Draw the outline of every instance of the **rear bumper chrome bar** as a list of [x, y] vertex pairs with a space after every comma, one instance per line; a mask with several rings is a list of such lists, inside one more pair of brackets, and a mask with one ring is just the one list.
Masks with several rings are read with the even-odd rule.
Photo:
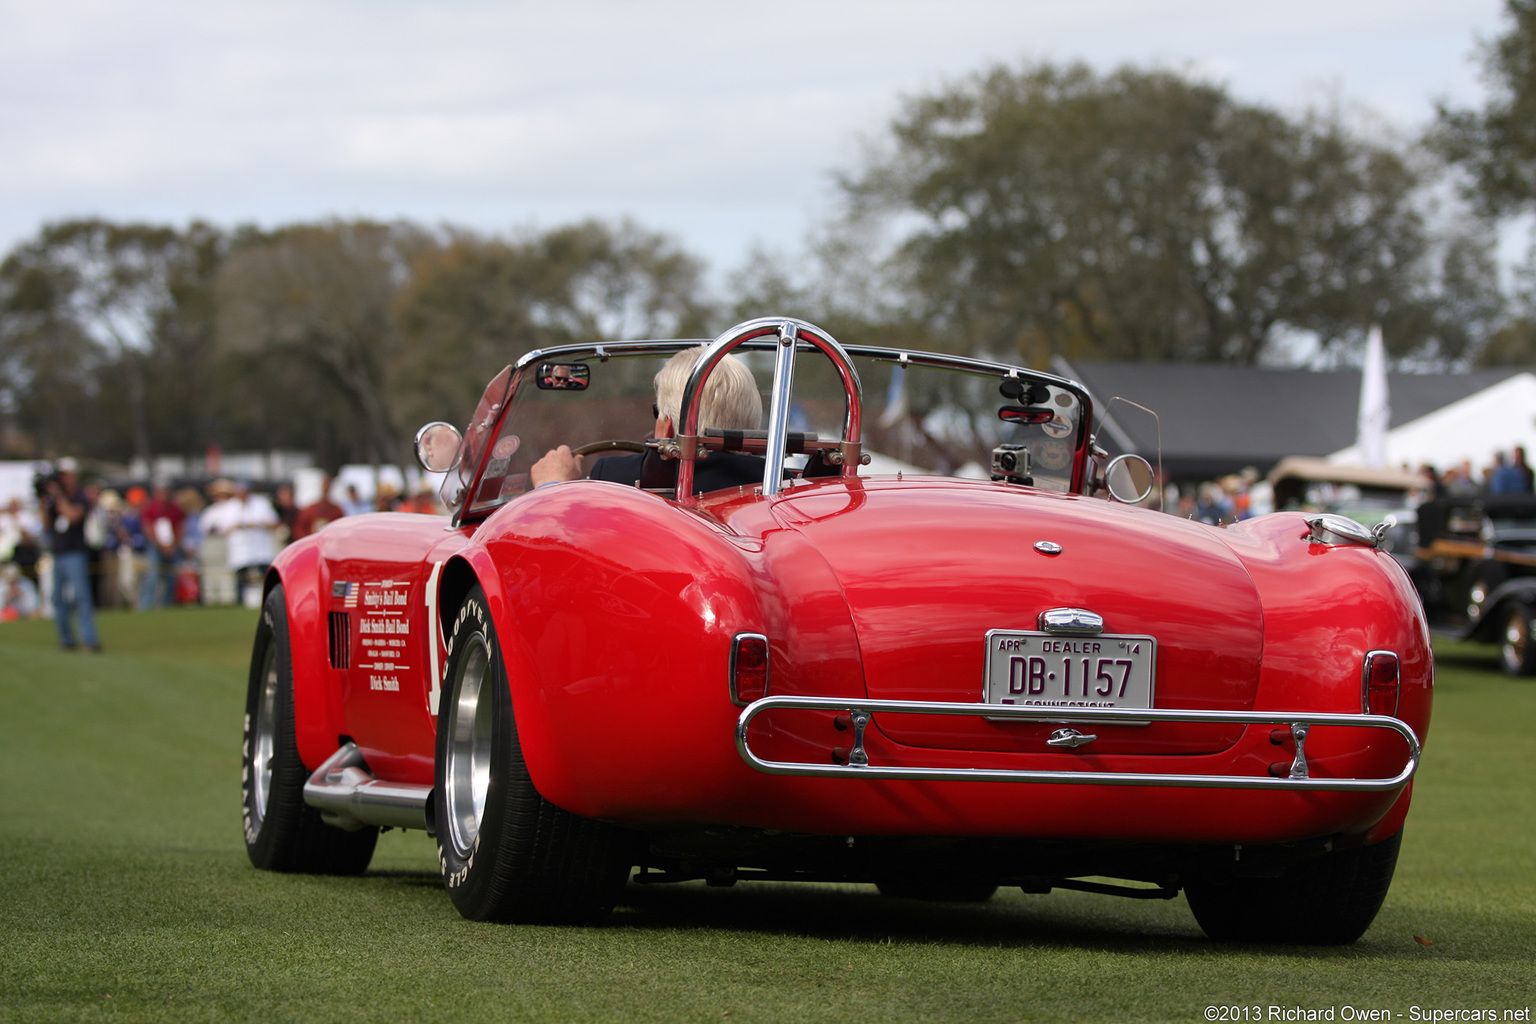
[[[736, 745], [742, 759], [756, 770], [770, 774], [874, 779], [968, 781], [1231, 789], [1389, 791], [1402, 786], [1415, 774], [1421, 755], [1421, 742], [1406, 722], [1380, 715], [1265, 711], [1134, 710], [1041, 708], [986, 704], [769, 696], [753, 702], [741, 712], [736, 725]], [[1064, 724], [1082, 729], [1100, 725], [1137, 725], [1156, 722], [1289, 726], [1296, 754], [1287, 772], [1279, 777], [1100, 771], [1076, 771], [886, 766], [871, 763], [862, 741], [867, 728], [877, 714], [954, 715]], [[769, 761], [750, 750], [748, 726], [758, 714], [775, 709], [801, 709], [849, 714], [855, 740], [845, 764]], [[1402, 769], [1389, 778], [1314, 778], [1306, 758], [1305, 741], [1310, 730], [1320, 727], [1370, 728], [1395, 732], [1403, 738], [1406, 755]]]

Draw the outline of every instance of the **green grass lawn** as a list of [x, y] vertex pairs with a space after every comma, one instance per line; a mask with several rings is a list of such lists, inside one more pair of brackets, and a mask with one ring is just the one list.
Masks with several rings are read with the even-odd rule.
[[1263, 1020], [1275, 1008], [1382, 1008], [1411, 1021], [1411, 1007], [1525, 1009], [1536, 997], [1536, 683], [1502, 678], [1486, 650], [1458, 644], [1440, 649], [1436, 708], [1395, 883], [1376, 925], [1347, 949], [1229, 948], [1206, 942], [1183, 902], [1128, 901], [1076, 893], [1003, 893], [986, 906], [930, 905], [883, 899], [867, 886], [633, 887], [606, 928], [493, 927], [461, 920], [439, 886], [432, 843], [422, 833], [386, 833], [371, 871], [361, 880], [284, 876], [252, 870], [242, 848], [238, 802], [240, 725], [253, 611], [185, 610], [101, 616], [104, 655], [58, 652], [49, 623], [0, 625], [0, 1021], [100, 1020], [415, 1021], [1205, 1020], [1208, 1004], [1257, 1007]]

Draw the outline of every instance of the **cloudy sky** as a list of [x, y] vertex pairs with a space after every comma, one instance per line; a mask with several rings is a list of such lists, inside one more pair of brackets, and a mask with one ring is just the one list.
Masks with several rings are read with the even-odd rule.
[[442, 0], [432, 3], [397, 0], [0, 0], [0, 253], [50, 220], [85, 215], [182, 223], [190, 219], [271, 224], [329, 216], [403, 217], [493, 230], [626, 215], [673, 234], [722, 272], [736, 266], [753, 243], [791, 252], [828, 205], [831, 175], [856, 165], [862, 141], [878, 136], [902, 99], [996, 62], [1083, 59], [1103, 69], [1126, 62], [1188, 69], [1228, 85], [1238, 96], [1294, 109], [1342, 98], [1407, 131], [1429, 119], [1436, 96], [1474, 104], [1482, 95], [1473, 56], [1477, 42], [1501, 31], [1502, 0], [1294, 0], [1282, 5], [1221, 0], [785, 0], [750, 5], [720, 0]]

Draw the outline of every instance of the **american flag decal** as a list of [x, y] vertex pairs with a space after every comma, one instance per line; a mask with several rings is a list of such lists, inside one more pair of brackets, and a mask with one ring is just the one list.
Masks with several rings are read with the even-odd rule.
[[332, 593], [334, 598], [344, 598], [344, 608], [356, 608], [358, 604], [359, 586], [356, 582], [333, 582]]

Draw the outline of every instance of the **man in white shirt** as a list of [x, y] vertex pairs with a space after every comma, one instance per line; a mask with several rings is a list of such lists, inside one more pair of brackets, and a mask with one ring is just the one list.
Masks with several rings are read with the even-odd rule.
[[261, 599], [261, 585], [264, 574], [276, 555], [275, 530], [279, 520], [271, 501], [264, 495], [251, 493], [248, 482], [236, 481], [234, 496], [210, 507], [203, 514], [203, 526], [206, 533], [227, 538], [228, 563], [236, 578], [237, 602], [249, 607], [259, 607]]

